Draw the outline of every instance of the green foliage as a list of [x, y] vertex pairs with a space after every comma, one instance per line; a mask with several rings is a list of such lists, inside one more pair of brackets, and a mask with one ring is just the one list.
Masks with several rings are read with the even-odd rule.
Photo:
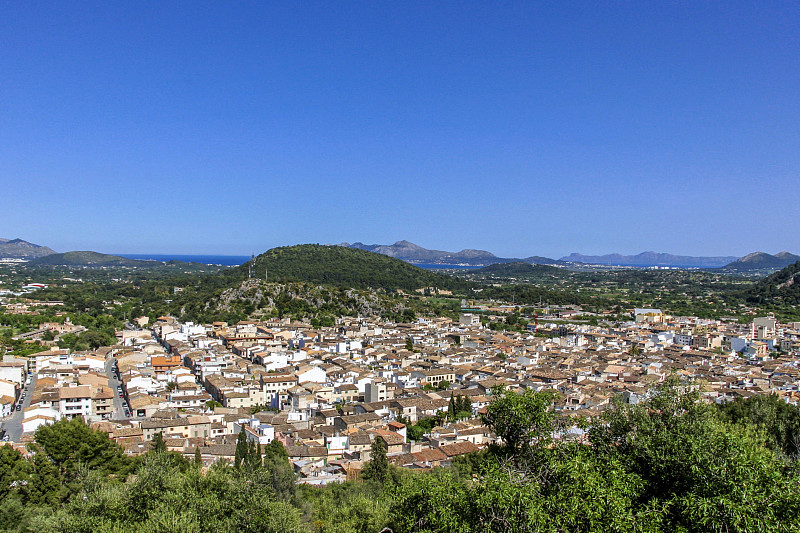
[[461, 395], [452, 395], [449, 401], [447, 414], [446, 416], [448, 421], [456, 421], [472, 417], [472, 405], [469, 398]]
[[60, 501], [65, 495], [60, 482], [58, 472], [54, 465], [42, 455], [34, 455], [30, 460], [25, 460], [21, 454], [8, 445], [3, 445], [0, 449], [0, 500], [14, 499], [25, 505], [48, 504], [54, 504]]
[[[506, 435], [506, 447], [455, 461], [453, 471], [440, 470], [406, 480], [396, 489], [389, 519], [394, 533], [462, 531], [470, 532], [607, 531], [727, 531], [731, 532], [794, 531], [800, 527], [800, 484], [791, 470], [767, 448], [752, 427], [735, 427], [719, 419], [716, 408], [698, 402], [698, 393], [692, 387], [671, 380], [652, 391], [652, 398], [636, 406], [617, 404], [590, 431], [592, 447], [571, 441], [550, 441], [542, 436], [558, 429], [546, 415], [548, 403], [532, 394], [498, 391], [488, 413], [496, 415], [498, 435]], [[528, 409], [538, 414], [528, 418]], [[515, 461], [505, 459], [513, 453]]]
[[150, 444], [152, 452], [157, 453], [164, 453], [167, 451], [167, 447], [165, 441], [164, 441], [162, 432], [157, 432], [153, 437]]
[[[280, 282], [291, 281], [305, 281], [354, 288], [376, 288], [413, 290], [419, 288], [430, 286], [446, 289], [465, 288], [469, 284], [452, 277], [422, 269], [395, 258], [362, 250], [335, 246], [324, 246], [308, 244], [286, 247], [274, 248], [256, 257], [253, 269], [259, 276], [268, 269], [270, 281]], [[240, 278], [246, 274], [248, 265], [244, 265], [236, 271]]]
[[64, 419], [53, 424], [40, 426], [35, 432], [34, 439], [40, 450], [55, 466], [61, 475], [67, 478], [76, 476], [81, 468], [96, 471], [101, 475], [125, 476], [132, 470], [132, 463], [119, 446], [108, 438], [107, 434], [92, 430], [79, 416], [70, 420]]
[[724, 420], [745, 425], [753, 425], [765, 431], [767, 436], [767, 444], [771, 449], [780, 451], [785, 456], [794, 460], [800, 459], [800, 407], [788, 404], [775, 395], [756, 395], [746, 399], [738, 398], [719, 407]]
[[154, 454], [146, 458], [137, 472], [136, 480], [127, 487], [100, 485], [89, 488], [83, 498], [73, 499], [70, 505], [59, 510], [41, 531], [64, 532], [126, 531], [141, 532], [155, 531], [175, 533], [233, 531], [256, 532], [281, 532], [298, 533], [308, 531], [302, 524], [299, 510], [287, 503], [276, 501], [271, 487], [264, 481], [262, 471], [236, 475], [230, 468], [223, 466], [212, 467], [204, 476], [198, 468], [186, 468], [174, 463], [167, 454]]
[[266, 464], [273, 461], [278, 462], [289, 462], [289, 456], [282, 442], [278, 440], [273, 440], [264, 447], [264, 463]]
[[246, 434], [244, 425], [243, 424], [237, 438], [235, 451], [234, 468], [238, 470], [249, 456], [251, 451]]
[[527, 389], [518, 394], [500, 387], [495, 387], [492, 391], [492, 400], [485, 413], [482, 417], [484, 423], [493, 430], [502, 441], [512, 456], [519, 456], [524, 449], [534, 442], [540, 447], [549, 443], [551, 429], [554, 416], [551, 409], [555, 396], [550, 392], [537, 392]]
[[[800, 530], [800, 479], [783, 449], [795, 413], [773, 398], [735, 403], [719, 408], [699, 402], [699, 393], [692, 385], [672, 379], [650, 391], [650, 398], [636, 406], [617, 403], [589, 428], [589, 444], [550, 436], [564, 425], [551, 413], [552, 394], [496, 389], [485, 418], [505, 444], [453, 460], [453, 467], [402, 475], [388, 464], [384, 440], [376, 437], [362, 475], [366, 481], [297, 489], [286, 451], [278, 440], [261, 449], [254, 443], [244, 442], [239, 468], [218, 464], [203, 470], [176, 453], [148, 453], [128, 467], [137, 469], [123, 484], [118, 451], [104, 435], [93, 432], [79, 420], [58, 422], [52, 431], [37, 431], [33, 455], [27, 459], [7, 445], [0, 448], [0, 530], [47, 532], [148, 532], [275, 531], [329, 533], [373, 533], [390, 526], [394, 532], [587, 532], [787, 532]], [[465, 405], [465, 399], [455, 395], [447, 414], [422, 420], [415, 427], [428, 429]]]
[[332, 484], [322, 488], [303, 486], [302, 499], [314, 506], [311, 515], [311, 530], [315, 533], [368, 533], [379, 532], [388, 525], [389, 495], [374, 483], [347, 482], [340, 484]]
[[[697, 402], [697, 391], [673, 378], [655, 389], [647, 402], [633, 406], [620, 404], [605, 414], [607, 425], [597, 425], [592, 429], [591, 438], [601, 460], [616, 460], [631, 474], [640, 478], [643, 483], [637, 502], [641, 505], [654, 505], [663, 510], [663, 518], [667, 528], [693, 530], [700, 526], [704, 529], [731, 531], [774, 530], [773, 524], [799, 524], [798, 516], [797, 481], [784, 473], [784, 465], [764, 444], [763, 438], [749, 428], [736, 427], [719, 420], [714, 407]], [[773, 502], [766, 508], [758, 502]]]
[[389, 476], [389, 464], [387, 458], [387, 447], [385, 441], [380, 436], [376, 436], [371, 443], [370, 452], [370, 460], [365, 464], [361, 474], [362, 479], [372, 480], [382, 484], [386, 482]]

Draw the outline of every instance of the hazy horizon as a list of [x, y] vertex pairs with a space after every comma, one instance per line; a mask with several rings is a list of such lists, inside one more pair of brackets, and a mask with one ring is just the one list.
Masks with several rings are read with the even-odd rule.
[[[120, 251], [115, 248], [108, 250], [91, 250], [84, 248], [77, 248], [73, 250], [62, 250], [49, 246], [58, 253], [73, 251], [90, 251], [121, 256], [172, 256], [176, 257], [183, 256], [189, 257], [194, 256], [249, 257], [253, 255], [258, 255], [274, 247], [307, 244], [339, 245], [344, 243], [353, 244], [359, 242], [368, 245], [392, 245], [401, 240], [382, 243], [369, 243], [361, 241], [343, 241], [335, 243], [297, 243], [281, 244], [261, 250], [254, 250], [244, 253], [223, 253], [212, 251], [202, 251], [196, 252], [190, 251], [172, 252], [168, 250], [162, 251], [143, 250], [139, 251]], [[515, 258], [522, 259], [534, 256], [542, 256], [557, 260], [575, 253], [586, 256], [603, 256], [617, 254], [624, 256], [634, 256], [645, 253], [659, 253], [677, 256], [698, 257], [736, 257], [740, 258], [751, 253], [764, 252], [774, 255], [781, 252], [795, 253], [793, 251], [784, 249], [776, 251], [756, 250], [740, 255], [732, 254], [700, 255], [672, 252], [660, 250], [642, 250], [637, 252], [627, 253], [612, 251], [600, 253], [588, 253], [576, 251], [545, 256], [537, 253], [515, 253], [507, 255], [501, 255], [489, 250], [480, 249], [501, 258]], [[440, 247], [422, 247], [426, 249], [457, 253], [464, 250], [477, 248], [455, 249], [448, 249]], [[43, 246], [48, 244], [32, 243]], [[419, 243], [408, 241], [418, 245]]]

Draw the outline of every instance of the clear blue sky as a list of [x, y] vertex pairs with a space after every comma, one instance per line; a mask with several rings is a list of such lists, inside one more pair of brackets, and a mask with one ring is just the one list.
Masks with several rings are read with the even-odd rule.
[[436, 249], [482, 248], [503, 256], [656, 251], [696, 255], [743, 255], [754, 250], [800, 252], [800, 2], [216, 2], [15, 2], [0, 5], [0, 237], [18, 237], [59, 250], [89, 249], [104, 252], [247, 254], [290, 243], [355, 241], [387, 244], [403, 238]]

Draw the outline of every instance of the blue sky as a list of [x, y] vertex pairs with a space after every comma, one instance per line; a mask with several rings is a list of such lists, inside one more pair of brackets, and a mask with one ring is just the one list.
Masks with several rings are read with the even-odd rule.
[[5, 2], [0, 7], [0, 237], [18, 237], [62, 251], [80, 249], [125, 253], [258, 253], [274, 246], [308, 242], [390, 243], [403, 238], [436, 249], [483, 248], [502, 256], [633, 253], [649, 250], [691, 255], [743, 255], [755, 250], [800, 252], [800, 2], [749, 2], [217, 2]]

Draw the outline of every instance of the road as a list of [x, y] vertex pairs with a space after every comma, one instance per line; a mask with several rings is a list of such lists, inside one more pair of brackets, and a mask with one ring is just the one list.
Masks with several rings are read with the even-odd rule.
[[125, 403], [124, 399], [120, 397], [117, 387], [122, 384], [116, 377], [114, 370], [114, 364], [116, 360], [113, 356], [106, 360], [105, 367], [106, 373], [109, 379], [109, 385], [113, 391], [114, 395], [113, 403], [114, 411], [112, 415], [112, 420], [121, 420], [128, 419], [124, 411]]
[[28, 383], [24, 389], [26, 395], [23, 404], [23, 410], [16, 410], [16, 406], [11, 416], [7, 418], [3, 424], [3, 428], [8, 436], [10, 442], [19, 442], [20, 439], [23, 432], [22, 423], [24, 415], [24, 409], [29, 407], [32, 399], [32, 393], [35, 387], [36, 381], [36, 375], [32, 375], [30, 378]]

